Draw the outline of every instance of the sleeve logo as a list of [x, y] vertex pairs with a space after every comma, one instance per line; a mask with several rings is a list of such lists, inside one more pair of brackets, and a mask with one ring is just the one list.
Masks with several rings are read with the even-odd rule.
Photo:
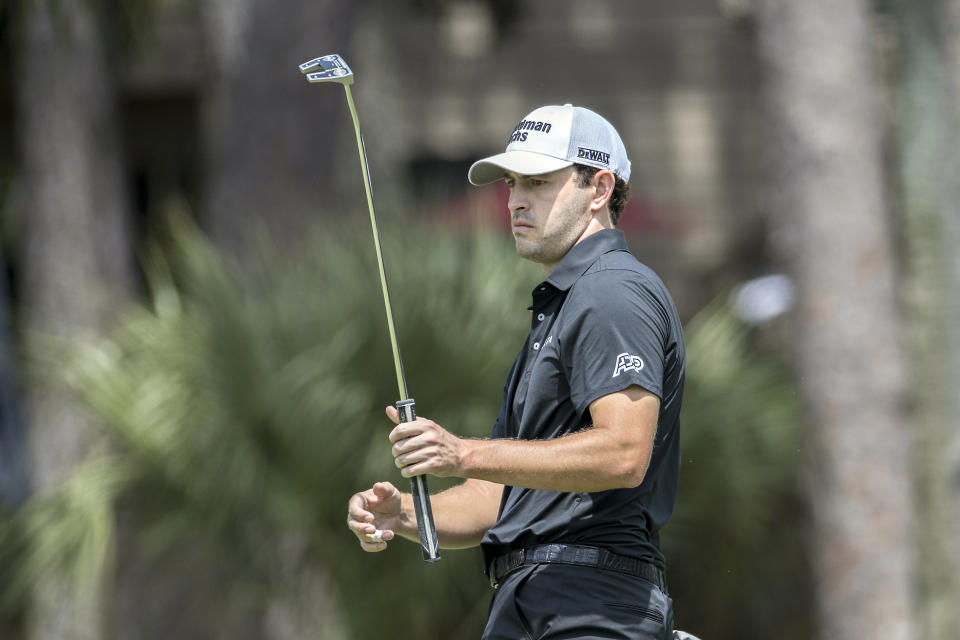
[[617, 377], [622, 373], [628, 371], [641, 371], [644, 366], [644, 362], [640, 357], [631, 355], [627, 353], [621, 353], [617, 358], [614, 372], [612, 377]]

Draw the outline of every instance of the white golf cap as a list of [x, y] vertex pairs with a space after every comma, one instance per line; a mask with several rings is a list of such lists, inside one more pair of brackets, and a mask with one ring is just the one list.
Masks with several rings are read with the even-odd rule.
[[544, 106], [532, 111], [515, 127], [505, 152], [482, 159], [474, 163], [468, 171], [468, 180], [475, 185], [487, 184], [503, 178], [505, 170], [522, 175], [538, 175], [559, 170], [574, 164], [581, 164], [609, 170], [625, 181], [629, 181], [631, 164], [621, 139], [614, 127], [600, 115], [586, 108], [567, 104], [560, 106]]

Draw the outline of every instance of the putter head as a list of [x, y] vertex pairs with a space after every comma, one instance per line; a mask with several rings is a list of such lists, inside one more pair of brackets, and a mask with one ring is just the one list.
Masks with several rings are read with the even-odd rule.
[[331, 54], [316, 58], [299, 65], [300, 72], [306, 75], [307, 80], [311, 83], [334, 82], [347, 85], [353, 83], [353, 72], [340, 55]]

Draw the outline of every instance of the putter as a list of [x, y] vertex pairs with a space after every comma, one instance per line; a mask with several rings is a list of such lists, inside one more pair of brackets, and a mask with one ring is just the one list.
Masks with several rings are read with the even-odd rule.
[[[349, 108], [355, 130], [375, 247], [393, 357], [401, 400], [396, 403], [401, 423], [416, 420], [415, 401], [409, 397], [398, 343], [373, 202], [369, 170], [357, 114], [350, 87], [353, 82], [353, 73], [341, 56], [333, 54], [316, 58], [302, 64], [298, 67], [310, 83], [340, 83], [344, 88]], [[429, 493], [425, 475], [411, 477], [411, 488], [423, 557], [426, 562], [437, 562], [440, 558], [436, 529], [434, 523]]]

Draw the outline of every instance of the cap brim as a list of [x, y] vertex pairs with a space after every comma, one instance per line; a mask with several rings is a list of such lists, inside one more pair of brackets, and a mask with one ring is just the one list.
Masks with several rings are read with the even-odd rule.
[[474, 163], [468, 171], [468, 179], [472, 185], [482, 185], [491, 183], [503, 178], [506, 170], [521, 175], [539, 175], [556, 171], [575, 164], [568, 160], [529, 151], [513, 150], [482, 159]]

